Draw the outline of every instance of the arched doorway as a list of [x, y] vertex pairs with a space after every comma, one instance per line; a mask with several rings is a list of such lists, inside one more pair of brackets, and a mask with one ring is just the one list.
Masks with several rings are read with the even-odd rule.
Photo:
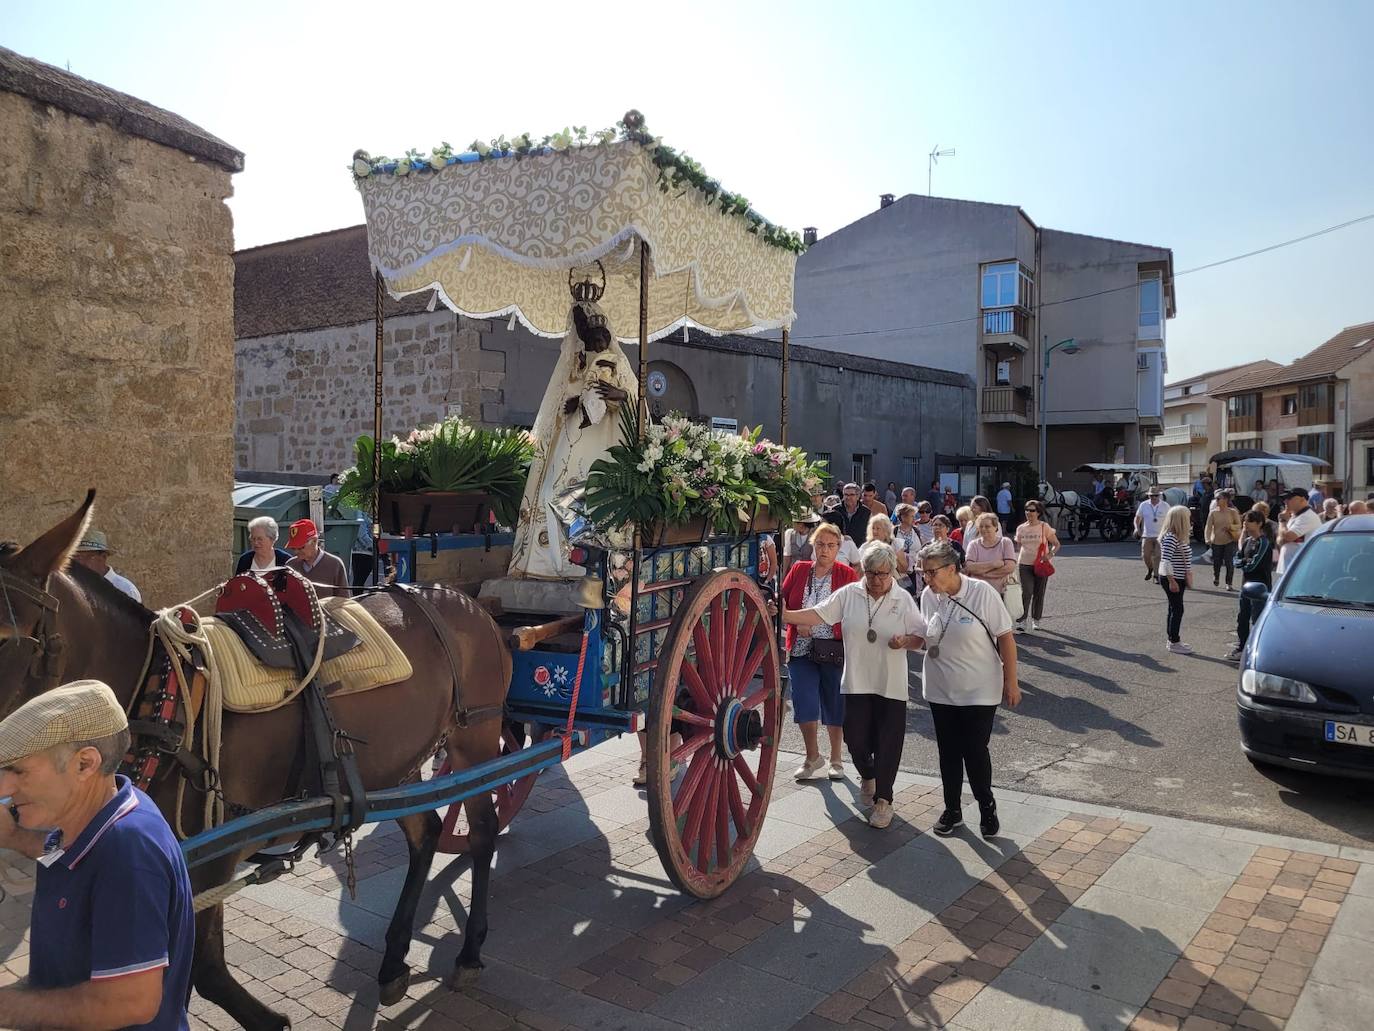
[[651, 360], [648, 366], [648, 400], [651, 416], [656, 422], [671, 412], [678, 412], [695, 420], [699, 415], [695, 388], [689, 376], [678, 366], [670, 362], [659, 360]]

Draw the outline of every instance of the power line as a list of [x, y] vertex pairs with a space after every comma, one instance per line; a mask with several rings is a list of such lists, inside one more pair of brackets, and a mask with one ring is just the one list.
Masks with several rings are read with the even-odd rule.
[[[1183, 276], [1225, 265], [1284, 248], [1370, 221], [1374, 221], [1374, 212], [1294, 238], [1174, 273], [1171, 278], [1171, 282]], [[922, 325], [823, 334], [793, 335], [792, 341], [841, 338], [917, 331], [982, 321], [983, 313], [973, 316]], [[1052, 301], [1041, 301], [1040, 308], [1057, 306], [1124, 291], [1137, 289], [1138, 283], [1130, 283], [1125, 285]]]

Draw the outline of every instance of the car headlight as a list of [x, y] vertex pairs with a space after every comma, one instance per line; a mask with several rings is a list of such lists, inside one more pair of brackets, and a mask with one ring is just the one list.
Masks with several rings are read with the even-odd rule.
[[1258, 698], [1270, 698], [1293, 702], [1316, 703], [1319, 699], [1310, 686], [1304, 682], [1267, 673], [1253, 669], [1246, 669], [1242, 675], [1240, 687], [1243, 693]]

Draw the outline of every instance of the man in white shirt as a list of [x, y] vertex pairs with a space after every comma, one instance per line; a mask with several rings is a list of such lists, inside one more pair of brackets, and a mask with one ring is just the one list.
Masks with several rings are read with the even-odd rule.
[[1004, 482], [996, 496], [995, 502], [999, 521], [1002, 525], [1004, 534], [1011, 534], [1014, 528], [1012, 524], [1012, 504], [1013, 500], [1010, 482]]
[[1321, 518], [1308, 504], [1308, 492], [1300, 488], [1293, 488], [1282, 494], [1289, 517], [1286, 525], [1278, 534], [1280, 549], [1277, 571], [1280, 575], [1287, 569], [1311, 534], [1322, 525]]
[[1252, 504], [1261, 503], [1268, 503], [1269, 499], [1268, 493], [1264, 486], [1263, 481], [1257, 479], [1251, 492], [1251, 498]]
[[1147, 570], [1145, 580], [1158, 580], [1158, 570], [1160, 551], [1158, 532], [1170, 506], [1162, 500], [1162, 491], [1157, 487], [1153, 487], [1148, 490], [1146, 500], [1141, 502], [1134, 516], [1135, 536], [1141, 540], [1141, 555]]
[[115, 551], [110, 547], [105, 533], [96, 529], [88, 529], [72, 556], [72, 560], [104, 578], [135, 601], [141, 602], [141, 593], [130, 580], [114, 571], [109, 564], [109, 557]]

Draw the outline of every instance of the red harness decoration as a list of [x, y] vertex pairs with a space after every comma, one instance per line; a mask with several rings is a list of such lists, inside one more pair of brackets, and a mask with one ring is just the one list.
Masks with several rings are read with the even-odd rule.
[[[171, 658], [164, 655], [161, 665], [161, 671], [150, 676], [136, 713], [137, 720], [169, 727], [175, 722], [182, 699], [188, 697], [181, 672]], [[148, 791], [160, 767], [165, 748], [155, 739], [141, 735], [132, 739], [130, 752], [125, 756], [124, 767], [135, 786], [144, 791]]]

